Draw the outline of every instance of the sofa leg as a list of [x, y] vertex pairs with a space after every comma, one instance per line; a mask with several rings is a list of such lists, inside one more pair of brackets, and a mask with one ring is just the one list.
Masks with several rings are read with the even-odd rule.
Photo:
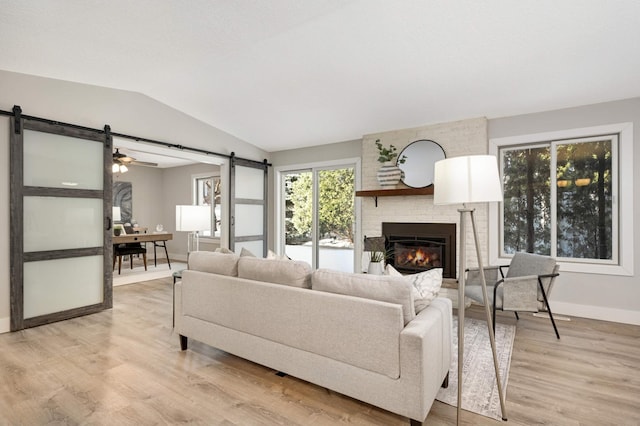
[[180, 335], [180, 346], [182, 351], [186, 350], [188, 346], [188, 339], [186, 336]]
[[449, 384], [449, 372], [448, 372], [444, 379], [444, 380], [441, 387], [444, 388], [448, 388]]
[[423, 422], [414, 419], [410, 419], [410, 425], [413, 426], [422, 426], [423, 424]]

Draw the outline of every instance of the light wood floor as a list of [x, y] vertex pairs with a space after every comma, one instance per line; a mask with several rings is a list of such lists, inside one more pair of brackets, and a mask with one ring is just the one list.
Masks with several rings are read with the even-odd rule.
[[[171, 330], [171, 278], [114, 288], [114, 309], [97, 314], [14, 333], [0, 334], [0, 425], [83, 424], [164, 424], [187, 423], [209, 425], [327, 425], [342, 424], [365, 425], [408, 425], [407, 419], [291, 377], [278, 377], [274, 371], [192, 341], [188, 351], [180, 352], [178, 337]], [[640, 327], [582, 319], [558, 322], [561, 340], [556, 340], [548, 320], [522, 315], [518, 324], [507, 391], [508, 425], [640, 425]], [[455, 424], [455, 408], [436, 401], [427, 419], [427, 425]], [[464, 411], [463, 423], [469, 425], [495, 425], [501, 422]], [[467, 311], [469, 316], [480, 316], [484, 312], [473, 306]], [[501, 315], [499, 321], [516, 323], [512, 315]]]

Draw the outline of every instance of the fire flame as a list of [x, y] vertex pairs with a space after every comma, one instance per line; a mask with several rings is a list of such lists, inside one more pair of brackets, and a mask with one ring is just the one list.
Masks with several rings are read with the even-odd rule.
[[424, 267], [435, 266], [431, 264], [439, 259], [439, 255], [437, 253], [433, 253], [430, 249], [429, 251], [421, 247], [416, 249], [404, 249], [399, 251], [397, 255], [397, 260], [400, 265], [411, 265], [415, 267]]

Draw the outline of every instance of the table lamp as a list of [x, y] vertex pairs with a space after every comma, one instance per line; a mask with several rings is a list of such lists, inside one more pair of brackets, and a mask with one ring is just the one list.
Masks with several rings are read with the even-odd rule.
[[199, 236], [198, 232], [204, 230], [211, 228], [211, 206], [189, 205], [176, 205], [176, 231], [183, 231], [190, 232], [187, 243], [187, 254], [191, 251], [192, 245], [192, 241], [195, 240], [195, 251], [199, 251]]

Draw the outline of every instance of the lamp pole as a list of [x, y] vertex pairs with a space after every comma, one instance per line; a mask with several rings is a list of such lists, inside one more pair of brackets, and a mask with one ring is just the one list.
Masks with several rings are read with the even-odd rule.
[[483, 296], [497, 384], [503, 420], [507, 418], [500, 376], [494, 334], [484, 271], [474, 213], [475, 209], [466, 207], [468, 203], [501, 202], [503, 198], [496, 158], [489, 155], [473, 155], [457, 157], [441, 160], [435, 163], [434, 170], [434, 205], [462, 204], [462, 208], [458, 209], [460, 216], [460, 257], [458, 281], [458, 369], [457, 424], [460, 425], [462, 409], [462, 390], [464, 355], [464, 333], [466, 266], [467, 262], [466, 249], [466, 221], [469, 214], [472, 224], [474, 240], [482, 285]]

